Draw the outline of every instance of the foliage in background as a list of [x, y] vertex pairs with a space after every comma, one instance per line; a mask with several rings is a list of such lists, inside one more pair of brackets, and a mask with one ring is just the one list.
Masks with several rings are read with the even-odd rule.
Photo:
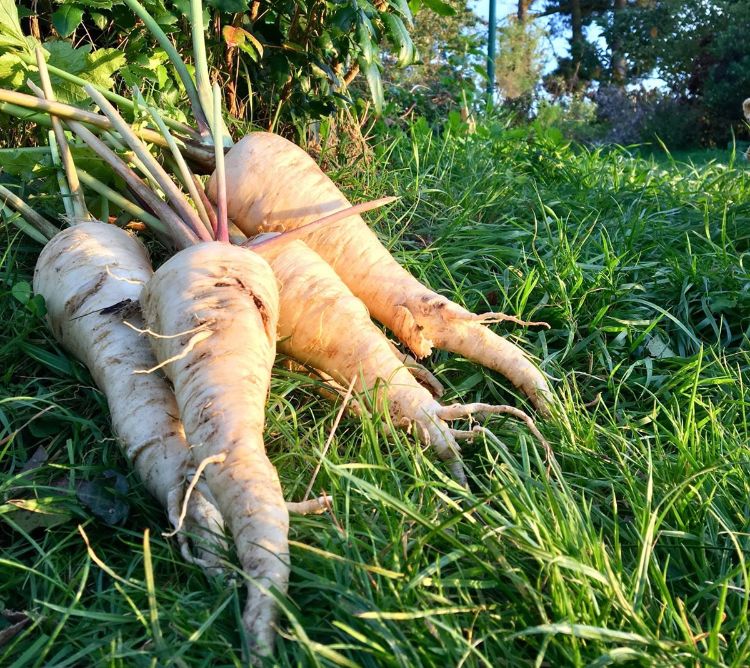
[[[221, 81], [229, 111], [234, 117], [266, 127], [294, 122], [299, 129], [307, 122], [331, 114], [339, 105], [352, 103], [350, 84], [360, 72], [367, 85], [367, 95], [379, 112], [384, 104], [381, 68], [403, 68], [417, 61], [418, 53], [409, 34], [414, 19], [407, 0], [360, 0], [350, 3], [316, 0], [289, 2], [282, 0], [213, 0], [205, 6], [206, 39], [212, 74]], [[108, 0], [24, 0], [19, 4], [25, 32], [44, 42], [47, 49], [73, 50], [71, 43], [82, 49], [114, 48], [125, 59], [119, 63], [123, 86], [138, 85], [167, 99], [160, 104], [176, 104], [183, 93], [164, 53], [126, 5]], [[165, 3], [160, 0], [145, 0], [142, 4], [185, 55], [191, 52], [188, 0]], [[453, 10], [441, 0], [413, 0], [412, 6], [424, 13], [452, 14]], [[24, 82], [18, 65], [11, 71], [0, 62], [0, 84], [18, 87]]]
[[473, 109], [482, 89], [486, 74], [485, 67], [486, 29], [481, 26], [478, 18], [468, 6], [467, 0], [445, 0], [450, 12], [417, 12], [411, 35], [420, 56], [419, 62], [403, 70], [386, 68], [386, 91], [390, 106], [385, 115], [387, 119], [423, 117], [433, 126], [438, 127], [446, 122], [451, 111], [461, 111], [465, 114]]
[[701, 142], [708, 144], [723, 144], [730, 140], [732, 129], [742, 137], [745, 125], [740, 122], [742, 101], [750, 94], [750, 43], [747, 32], [750, 21], [750, 4], [742, 0], [714, 0], [710, 3], [699, 0], [650, 0], [630, 5], [613, 21], [603, 22], [607, 40], [617, 39], [622, 45], [631, 79], [647, 76], [655, 69], [666, 82], [671, 95], [680, 104], [682, 112], [677, 119], [692, 111], [692, 121], [697, 123]]
[[495, 61], [495, 75], [497, 88], [507, 104], [525, 118], [531, 109], [535, 91], [538, 85], [542, 70], [542, 44], [545, 34], [541, 28], [530, 22], [524, 22], [511, 18], [508, 23], [498, 30], [497, 55]]

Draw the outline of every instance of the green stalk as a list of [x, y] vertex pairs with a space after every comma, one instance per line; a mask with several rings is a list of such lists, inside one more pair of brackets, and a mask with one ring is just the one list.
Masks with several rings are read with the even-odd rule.
[[229, 243], [227, 212], [226, 181], [224, 158], [224, 148], [222, 138], [221, 105], [221, 94], [218, 84], [213, 83], [213, 120], [212, 133], [214, 141], [215, 159], [215, 171], [217, 190], [217, 223], [216, 240], [222, 242]]
[[162, 200], [151, 190], [144, 183], [134, 172], [95, 135], [77, 121], [70, 120], [66, 122], [69, 128], [74, 132], [101, 158], [112, 167], [115, 172], [124, 179], [126, 183], [153, 211], [157, 216], [168, 228], [172, 242], [179, 248], [185, 248], [198, 242], [198, 238], [185, 222]]
[[[94, 192], [102, 196], [119, 208], [136, 217], [150, 227], [155, 232], [166, 236], [169, 232], [162, 222], [156, 217], [79, 167], [77, 171], [80, 181]], [[42, 158], [47, 154], [55, 152], [51, 144], [50, 146], [28, 147], [17, 149], [0, 149], [0, 163], [2, 163], [2, 157], [4, 153], [14, 153], [21, 150], [25, 153], [38, 154]], [[55, 159], [53, 154], [53, 164]]]
[[[65, 120], [73, 120], [94, 126], [95, 131], [108, 130], [112, 129], [112, 124], [105, 116], [87, 111], [59, 102], [52, 102], [19, 92], [0, 88], [0, 110], [11, 115], [42, 124], [45, 127], [51, 127], [51, 121], [42, 115], [33, 113], [35, 111], [40, 111], [48, 115], [54, 115]], [[213, 150], [207, 147], [203, 147], [186, 142], [181, 150], [185, 156], [203, 167], [211, 169], [213, 165]], [[167, 146], [166, 141], [159, 132], [147, 128], [143, 128], [135, 131], [143, 140], [163, 148]], [[32, 114], [27, 111], [32, 110]]]
[[70, 119], [88, 123], [104, 129], [109, 129], [111, 125], [109, 121], [101, 115], [62, 103], [45, 100], [27, 94], [0, 88], [0, 101], [9, 103], [29, 109], [36, 110], [65, 119]]
[[194, 174], [192, 178], [196, 190], [210, 221], [210, 227], [215, 239], [218, 226], [216, 216], [216, 211], [213, 205], [208, 198], [203, 185]]
[[[102, 86], [95, 84], [47, 63], [46, 66], [49, 73], [69, 82], [82, 87], [87, 84], [90, 85], [100, 92], [111, 102], [122, 108], [125, 108], [132, 112], [135, 112], [135, 103], [131, 100], [116, 93]], [[169, 127], [178, 132], [186, 134], [196, 141], [201, 141], [201, 136], [190, 126], [174, 119], [167, 117], [163, 120]], [[23, 62], [29, 65], [37, 65], [35, 58], [28, 54], [19, 52], [18, 56]]]
[[28, 122], [32, 122], [47, 128], [52, 128], [50, 117], [46, 114], [40, 113], [36, 113], [25, 107], [20, 106], [3, 101], [0, 101], [0, 112], [1, 112]]
[[203, 9], [201, 0], [190, 0], [190, 14], [191, 34], [195, 64], [195, 75], [197, 92], [204, 112], [211, 127], [215, 121], [213, 117], [213, 110], [211, 86], [209, 77], [204, 37]]
[[[75, 166], [60, 118], [52, 117], [52, 125], [54, 134], [60, 154], [63, 170], [68, 184], [75, 221], [78, 222], [91, 219], [79, 184]], [[35, 51], [40, 78], [42, 85], [42, 96], [51, 102], [56, 101], [41, 47], [37, 47]], [[30, 80], [27, 85], [31, 86], [32, 82]]]
[[188, 190], [200, 217], [209, 232], [212, 232], [211, 223], [199, 193], [192, 173], [189, 169], [172, 136], [156, 109], [148, 106], [148, 110], [155, 123], [166, 139], [175, 162], [182, 183]]
[[54, 131], [48, 130], [48, 137], [49, 151], [51, 154], [52, 162], [55, 168], [58, 184], [61, 194], [67, 220], [73, 220], [75, 216], [75, 212], [72, 203], [71, 194], [65, 177], [63, 173], [61, 160], [57, 148], [57, 140], [56, 142]]
[[201, 241], [212, 241], [194, 209], [189, 206], [182, 193], [169, 176], [134, 133], [131, 128], [104, 97], [90, 86], [85, 86], [84, 90], [92, 98], [114, 125], [120, 135], [147, 168], [148, 172], [158, 184], [182, 220], [188, 225]]
[[133, 165], [155, 192], [160, 189], [159, 183], [154, 179], [147, 168], [136, 154], [120, 141], [120, 137], [108, 132], [104, 132], [102, 137], [113, 151], [118, 154], [121, 159], [125, 162]]
[[100, 220], [105, 223], [109, 221], [110, 213], [109, 204], [109, 200], [105, 197], [101, 195], [100, 200], [101, 211]]
[[222, 117], [216, 118], [214, 109], [212, 89], [210, 81], [204, 37], [205, 33], [205, 27], [203, 21], [203, 9], [201, 0], [190, 0], [190, 17], [193, 54], [195, 61], [195, 69], [197, 92], [205, 114], [209, 122], [210, 127], [213, 128], [217, 122], [221, 122], [224, 145], [228, 147], [232, 146], [232, 141], [227, 127]]
[[199, 132], [202, 137], [207, 138], [210, 131], [208, 122], [200, 101], [196, 87], [188, 71], [184, 62], [172, 43], [155, 20], [137, 0], [124, 0], [131, 9], [144, 23], [147, 28], [167, 54], [178, 74], [188, 95]]
[[9, 205], [20, 214], [38, 232], [48, 240], [55, 236], [59, 230], [50, 223], [43, 217], [35, 211], [19, 197], [14, 193], [4, 186], [0, 185], [0, 195], [4, 200], [3, 205]]
[[160, 220], [130, 200], [97, 179], [84, 170], [79, 168], [78, 172], [81, 180], [85, 185], [95, 192], [100, 195], [120, 209], [137, 218], [144, 223], [156, 233], [165, 236], [168, 234], [168, 230]]
[[7, 222], [11, 223], [15, 226], [22, 232], [32, 239], [45, 246], [50, 238], [44, 235], [28, 222], [24, 218], [21, 214], [4, 205], [0, 205], [0, 211]]

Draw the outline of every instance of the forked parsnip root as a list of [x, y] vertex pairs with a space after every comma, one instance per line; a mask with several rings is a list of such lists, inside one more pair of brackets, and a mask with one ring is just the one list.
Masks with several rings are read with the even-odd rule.
[[279, 282], [280, 305], [278, 350], [286, 355], [323, 372], [341, 386], [348, 386], [354, 378], [354, 390], [360, 392], [360, 398], [369, 397], [370, 407], [378, 410], [388, 407], [394, 426], [415, 432], [415, 436], [432, 447], [441, 459], [447, 462], [455, 479], [465, 485], [466, 479], [455, 434], [446, 421], [478, 412], [486, 413], [508, 412], [486, 405], [479, 407], [468, 405], [462, 415], [460, 405], [445, 407], [435, 400], [430, 391], [417, 381], [384, 335], [372, 322], [365, 306], [344, 284], [340, 278], [322, 258], [300, 241], [294, 241], [284, 246], [260, 251], [272, 267]]
[[[183, 422], [197, 462], [213, 456], [217, 460], [204, 469], [207, 483], [233, 535], [240, 562], [250, 580], [243, 620], [250, 642], [258, 654], [269, 654], [272, 650], [277, 609], [271, 588], [282, 594], [287, 590], [289, 571], [288, 526], [289, 520], [277, 472], [267, 457], [263, 441], [264, 410], [275, 353], [278, 301], [276, 280], [268, 264], [252, 251], [222, 243], [203, 243], [181, 251], [159, 268], [146, 286], [141, 300], [143, 312], [149, 328], [162, 336], [150, 339], [159, 362], [170, 360], [163, 368], [173, 384]], [[209, 334], [186, 349], [198, 330]]]
[[[154, 365], [154, 356], [147, 342], [123, 322], [122, 307], [139, 299], [144, 284], [152, 277], [152, 267], [142, 244], [122, 229], [99, 222], [84, 222], [60, 232], [44, 247], [37, 261], [33, 282], [34, 291], [45, 298], [48, 323], [56, 339], [88, 368], [96, 384], [108, 400], [113, 428], [125, 455], [147, 488], [167, 510], [172, 525], [176, 528], [192, 462], [173, 393], [160, 375], [136, 375], [133, 371]], [[222, 517], [213, 503], [197, 490], [189, 499], [185, 530], [202, 537], [205, 546], [195, 545], [197, 557], [192, 556], [183, 531], [177, 533], [184, 557], [210, 568], [218, 567], [220, 554], [224, 549]], [[140, 325], [140, 316], [137, 312], [128, 315], [130, 322]]]
[[[422, 285], [398, 264], [358, 214], [310, 231], [304, 238], [305, 242], [328, 262], [356, 296], [363, 301], [373, 316], [385, 325], [420, 358], [428, 356], [434, 347], [454, 352], [501, 373], [529, 397], [541, 413], [546, 414], [551, 393], [546, 379], [524, 351], [489, 329], [486, 324], [505, 320], [521, 322], [512, 317], [493, 313], [476, 315]], [[270, 133], [256, 132], [248, 135], [229, 150], [225, 160], [229, 215], [243, 232], [249, 236], [263, 232], [291, 230], [352, 205], [305, 151], [282, 137]], [[215, 197], [215, 185], [213, 177], [208, 188], [209, 196]]]

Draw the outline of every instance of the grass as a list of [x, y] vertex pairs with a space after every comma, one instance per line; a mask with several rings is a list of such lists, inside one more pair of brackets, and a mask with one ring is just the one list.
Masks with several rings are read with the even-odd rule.
[[[380, 139], [372, 166], [338, 169], [337, 176], [354, 199], [397, 193], [402, 201], [375, 224], [401, 261], [418, 276], [476, 311], [495, 309], [551, 323], [551, 330], [506, 329], [554, 377], [562, 408], [542, 429], [555, 450], [551, 462], [524, 428], [504, 419], [489, 422], [493, 435], [465, 447], [472, 491], [457, 488], [444, 468], [407, 436], [385, 437], [380, 418], [342, 420], [314, 488], [335, 497], [331, 515], [293, 519], [291, 531], [293, 574], [282, 617], [275, 663], [282, 666], [446, 666], [665, 665], [744, 666], [750, 662], [750, 564], [749, 336], [750, 332], [750, 175], [743, 165], [654, 163], [618, 150], [593, 152], [483, 126], [475, 136], [433, 136], [420, 124]], [[226, 556], [238, 582], [211, 580], [181, 560], [174, 541], [162, 538], [167, 518], [130, 473], [129, 518], [119, 526], [105, 525], [74, 493], [77, 480], [100, 481], [105, 470], [128, 471], [108, 428], [105, 402], [83, 369], [54, 344], [26, 287], [38, 248], [5, 227], [0, 275], [0, 374], [0, 608], [26, 611], [28, 626], [0, 647], [1, 666], [152, 665], [241, 666], [243, 640], [238, 632], [243, 586], [232, 555]], [[310, 479], [338, 408], [316, 397], [310, 381], [279, 368], [267, 407], [266, 443], [289, 499], [299, 499]], [[522, 403], [504, 379], [441, 352], [429, 361], [456, 399]], [[36, 469], [26, 464], [40, 445], [48, 456]], [[18, 499], [45, 515], [21, 512]], [[47, 528], [31, 528], [41, 516]]]

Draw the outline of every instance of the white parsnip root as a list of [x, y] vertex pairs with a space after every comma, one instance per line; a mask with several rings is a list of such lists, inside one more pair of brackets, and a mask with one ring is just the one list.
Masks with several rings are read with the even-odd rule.
[[[322, 258], [300, 241], [294, 241], [284, 246], [260, 250], [271, 266], [279, 282], [280, 304], [279, 329], [279, 351], [330, 376], [339, 385], [347, 387], [354, 378], [354, 390], [370, 398], [371, 408], [378, 410], [387, 406], [395, 426], [412, 431], [423, 442], [429, 444], [442, 459], [447, 462], [455, 479], [465, 486], [466, 480], [455, 435], [464, 436], [449, 427], [447, 421], [477, 413], [489, 414], [516, 411], [515, 418], [526, 415], [517, 409], [484, 405], [463, 407], [459, 404], [445, 407], [433, 398], [431, 392], [417, 381], [386, 337], [372, 322], [365, 306], [344, 284], [340, 278]], [[345, 323], [350, 335], [342, 336], [340, 323]]]
[[[106, 396], [110, 410], [113, 429], [127, 458], [147, 488], [167, 510], [172, 526], [177, 528], [183, 498], [192, 463], [173, 393], [160, 375], [136, 375], [133, 371], [154, 365], [154, 357], [147, 342], [123, 322], [123, 307], [137, 303], [143, 286], [153, 274], [144, 246], [124, 230], [98, 222], [84, 222], [58, 233], [44, 248], [37, 261], [33, 282], [34, 291], [45, 298], [48, 323], [56, 339], [89, 369], [96, 384]], [[211, 501], [196, 489], [188, 501], [186, 530], [202, 537], [203, 547], [198, 546], [197, 558], [192, 557], [183, 531], [178, 533], [183, 556], [208, 567], [217, 567], [220, 554], [225, 548], [223, 541], [223, 519]], [[137, 326], [141, 325], [139, 312], [129, 309], [128, 318]]]
[[[162, 266], [145, 287], [141, 302], [148, 328], [164, 336], [151, 338], [152, 346], [168, 377], [172, 380], [184, 426], [197, 461], [223, 455], [223, 461], [206, 466], [206, 481], [233, 536], [242, 567], [249, 579], [243, 622], [251, 644], [259, 655], [271, 653], [277, 610], [271, 588], [284, 595], [289, 577], [288, 513], [276, 470], [266, 456], [263, 441], [264, 408], [274, 359], [278, 310], [278, 295], [275, 278], [267, 262], [251, 251], [221, 243], [203, 243], [181, 251]], [[194, 343], [196, 329], [213, 334]]]
[[[503, 320], [522, 322], [513, 317], [492, 313], [476, 315], [422, 285], [396, 262], [359, 215], [354, 215], [321, 228], [315, 228], [303, 237], [305, 242], [331, 265], [351, 291], [364, 302], [373, 317], [385, 325], [420, 358], [428, 356], [434, 347], [455, 352], [501, 373], [530, 398], [540, 412], [546, 415], [551, 392], [545, 377], [522, 350], [488, 328], [486, 324]], [[264, 232], [292, 230], [352, 205], [304, 150], [280, 136], [256, 131], [245, 137], [226, 154], [226, 173], [228, 213], [238, 227], [248, 236]], [[215, 179], [211, 179], [208, 190], [210, 196], [215, 197]], [[253, 169], [257, 165], [263, 165], [263, 169]]]

